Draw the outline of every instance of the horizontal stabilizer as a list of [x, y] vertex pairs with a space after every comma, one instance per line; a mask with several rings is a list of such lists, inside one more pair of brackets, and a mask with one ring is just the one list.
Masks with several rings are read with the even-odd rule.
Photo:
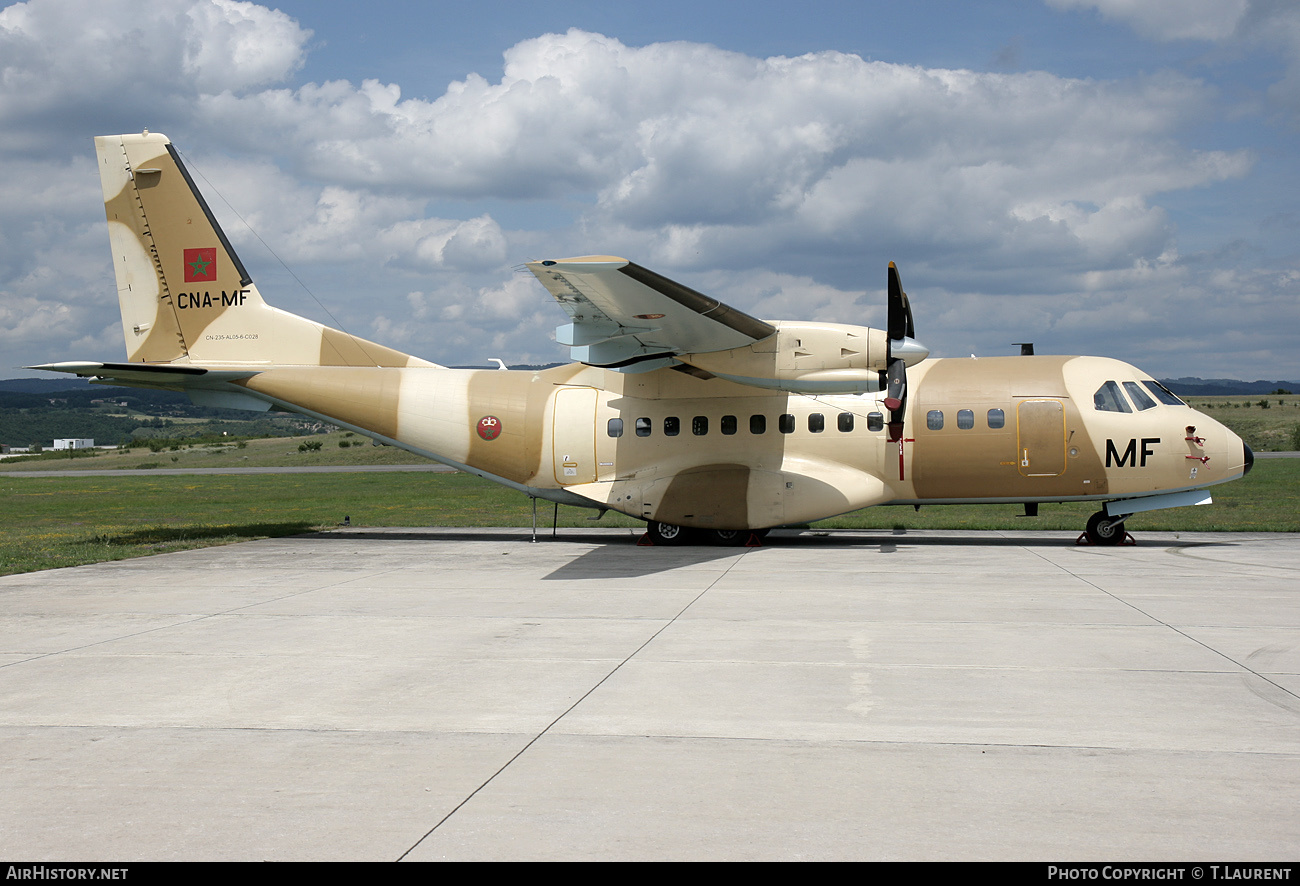
[[215, 370], [181, 364], [154, 364], [75, 362], [60, 362], [24, 367], [29, 369], [69, 373], [90, 379], [92, 383], [165, 388], [178, 390], [197, 387], [214, 387], [226, 382], [249, 378], [258, 374], [261, 370]]

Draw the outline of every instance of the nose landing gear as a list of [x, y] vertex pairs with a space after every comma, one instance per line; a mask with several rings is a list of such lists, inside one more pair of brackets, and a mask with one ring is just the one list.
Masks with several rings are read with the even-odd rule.
[[1079, 537], [1075, 544], [1087, 544], [1099, 546], [1113, 546], [1136, 543], [1132, 536], [1126, 532], [1124, 521], [1126, 515], [1111, 516], [1104, 511], [1100, 511], [1089, 518], [1085, 531]]

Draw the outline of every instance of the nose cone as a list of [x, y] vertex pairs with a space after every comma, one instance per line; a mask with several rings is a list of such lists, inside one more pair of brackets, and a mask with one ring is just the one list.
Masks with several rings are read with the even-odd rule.
[[1243, 456], [1244, 460], [1243, 475], [1249, 473], [1253, 466], [1254, 459], [1253, 452], [1249, 446], [1243, 440]]

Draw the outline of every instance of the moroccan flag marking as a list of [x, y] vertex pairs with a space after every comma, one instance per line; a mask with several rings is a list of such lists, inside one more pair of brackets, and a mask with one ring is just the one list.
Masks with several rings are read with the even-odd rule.
[[207, 248], [191, 248], [184, 249], [184, 282], [215, 282], [217, 278], [216, 273], [216, 247]]

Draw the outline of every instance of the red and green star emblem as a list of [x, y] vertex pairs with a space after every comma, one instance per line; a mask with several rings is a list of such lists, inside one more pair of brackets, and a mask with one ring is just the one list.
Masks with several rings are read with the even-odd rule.
[[216, 282], [216, 248], [211, 246], [206, 248], [190, 248], [184, 249], [184, 282]]

